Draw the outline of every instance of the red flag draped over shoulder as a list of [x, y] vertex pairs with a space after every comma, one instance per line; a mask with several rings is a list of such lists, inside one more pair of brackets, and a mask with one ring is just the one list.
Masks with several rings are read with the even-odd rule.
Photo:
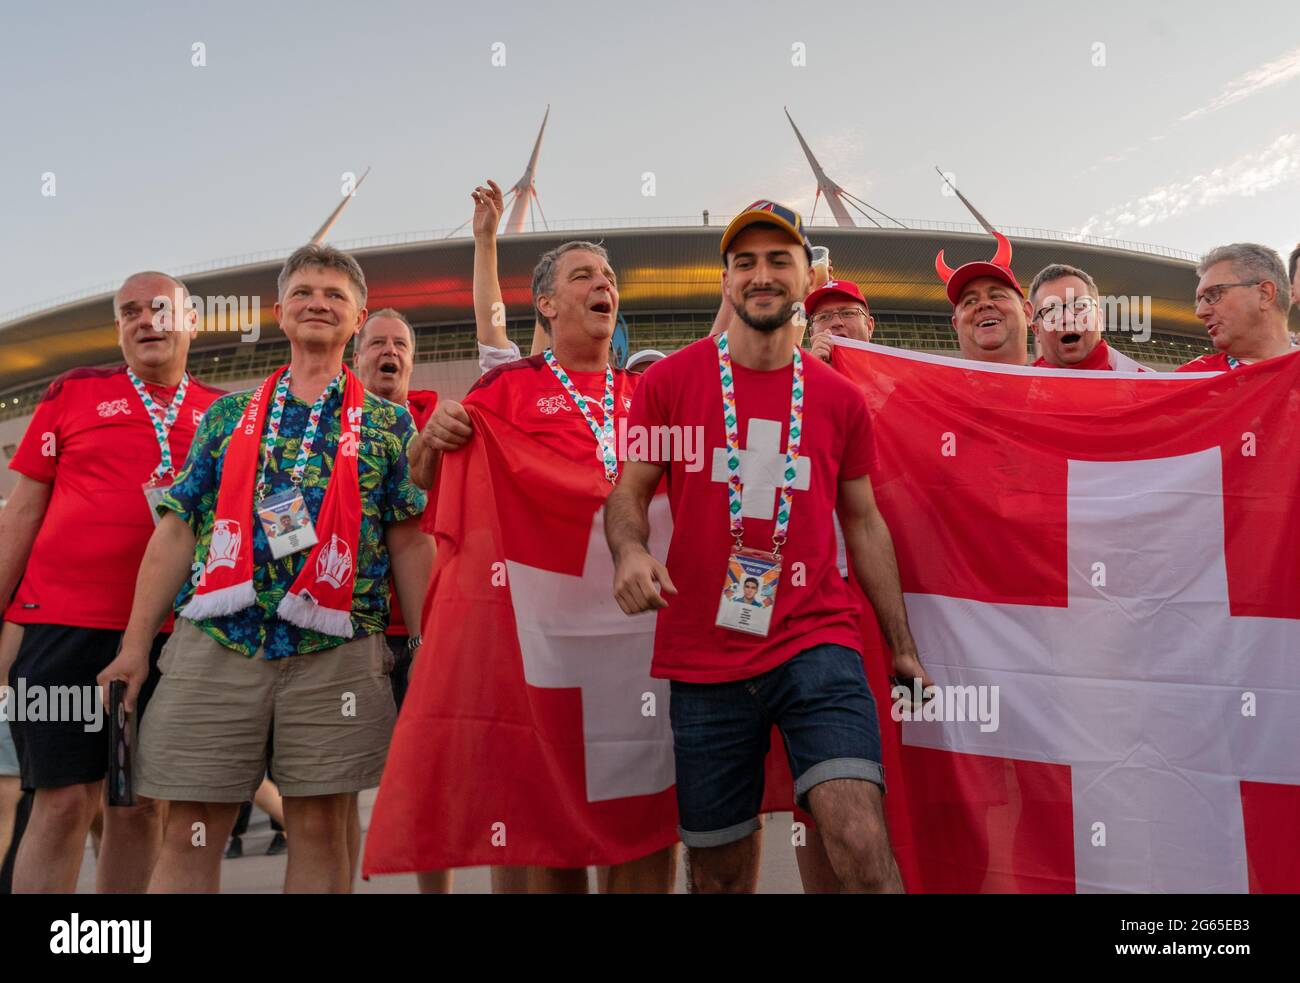
[[871, 408], [880, 461], [872, 486], [894, 540], [912, 631], [940, 692], [929, 718], [894, 720], [874, 678], [885, 739], [888, 820], [905, 882], [911, 891], [1038, 891], [1259, 892], [1300, 890], [1300, 854], [1293, 840], [1300, 813], [1300, 536], [1300, 356], [1290, 355], [1214, 376], [1108, 373], [1085, 377], [1045, 369], [998, 367], [841, 341], [834, 350], [834, 366], [862, 387]]
[[[476, 434], [466, 447], [442, 460], [435, 532], [438, 555], [423, 622], [424, 642], [394, 736], [368, 836], [364, 867], [366, 875], [477, 865], [578, 866], [626, 862], [675, 843], [677, 825], [667, 683], [648, 677], [655, 617], [623, 615], [612, 596], [612, 563], [603, 539], [601, 506], [611, 487], [603, 475], [589, 431], [580, 461], [535, 436], [545, 427], [582, 421], [560, 417], [562, 404], [538, 399], [537, 374], [523, 361], [486, 376], [465, 401]], [[671, 528], [662, 494], [652, 509], [652, 550], [662, 557]], [[620, 376], [621, 396], [630, 394], [631, 381]]]

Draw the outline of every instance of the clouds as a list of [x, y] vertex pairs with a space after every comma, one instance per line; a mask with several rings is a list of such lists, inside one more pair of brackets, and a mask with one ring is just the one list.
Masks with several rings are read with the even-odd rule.
[[1243, 100], [1261, 91], [1283, 83], [1300, 75], [1300, 46], [1282, 56], [1262, 65], [1230, 81], [1211, 102], [1180, 117], [1180, 122], [1185, 122], [1213, 112]]
[[1150, 227], [1180, 216], [1197, 212], [1235, 198], [1247, 198], [1300, 180], [1300, 133], [1290, 133], [1279, 137], [1265, 148], [1245, 155], [1207, 172], [1157, 187], [1145, 194], [1090, 217], [1078, 232], [1080, 236], [1118, 237], [1121, 232]]

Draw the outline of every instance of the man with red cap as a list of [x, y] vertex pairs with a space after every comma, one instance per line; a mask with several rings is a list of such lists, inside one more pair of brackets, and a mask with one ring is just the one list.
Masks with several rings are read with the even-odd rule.
[[998, 247], [992, 260], [967, 263], [954, 270], [945, 264], [943, 249], [936, 256], [936, 270], [946, 285], [947, 296], [954, 309], [952, 319], [963, 358], [1004, 364], [1025, 365], [1027, 360], [1028, 325], [1032, 315], [1032, 308], [1010, 267], [1012, 248], [1006, 237], [995, 231]]
[[859, 341], [870, 341], [875, 325], [869, 306], [858, 286], [850, 281], [832, 279], [808, 294], [803, 303], [811, 332], [811, 354], [830, 365], [832, 347], [831, 336], [844, 337]]
[[1110, 347], [1101, 336], [1105, 325], [1096, 283], [1086, 271], [1066, 264], [1050, 264], [1035, 276], [1030, 289], [1031, 308], [1034, 312], [1031, 324], [1042, 354], [1033, 364], [1037, 367], [1085, 370], [1122, 371], [1152, 371]]

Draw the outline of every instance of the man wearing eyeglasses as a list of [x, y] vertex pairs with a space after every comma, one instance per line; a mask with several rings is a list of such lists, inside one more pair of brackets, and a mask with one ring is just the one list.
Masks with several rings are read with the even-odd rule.
[[1084, 370], [1150, 371], [1134, 360], [1111, 348], [1102, 337], [1104, 318], [1095, 281], [1085, 270], [1063, 264], [1051, 264], [1037, 274], [1031, 284], [1030, 301], [1034, 312], [1031, 324], [1042, 354], [1032, 365], [1039, 367]]
[[830, 365], [833, 345], [831, 337], [844, 337], [859, 341], [870, 341], [875, 325], [867, 302], [857, 285], [852, 282], [832, 279], [808, 294], [804, 301], [805, 310], [811, 330], [811, 354]]
[[1238, 243], [1215, 248], [1205, 255], [1196, 270], [1200, 278], [1197, 288], [1195, 314], [1205, 323], [1216, 352], [1201, 356], [1180, 367], [1175, 371], [1225, 371], [1292, 352], [1287, 322], [1291, 301], [1291, 285], [1279, 254], [1269, 247], [1251, 243]]

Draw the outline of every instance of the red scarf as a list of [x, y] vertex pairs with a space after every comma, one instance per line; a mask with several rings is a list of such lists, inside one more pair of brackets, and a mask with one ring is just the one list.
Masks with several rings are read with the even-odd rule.
[[[315, 528], [318, 539], [291, 588], [277, 607], [277, 614], [284, 620], [304, 628], [343, 638], [353, 637], [351, 615], [362, 510], [358, 477], [358, 447], [364, 390], [354, 374], [346, 366], [342, 406], [346, 422]], [[276, 371], [256, 388], [228, 443], [216, 507], [216, 516], [200, 584], [180, 615], [195, 621], [228, 615], [253, 605], [257, 601], [253, 581], [253, 500], [268, 404], [287, 365]]]

